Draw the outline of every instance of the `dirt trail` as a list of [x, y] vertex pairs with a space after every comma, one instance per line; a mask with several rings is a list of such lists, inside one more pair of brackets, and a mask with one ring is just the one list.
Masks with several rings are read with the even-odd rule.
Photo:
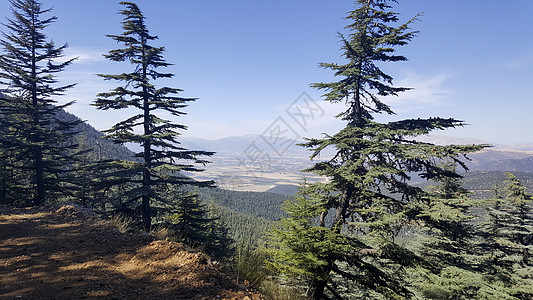
[[151, 236], [125, 235], [95, 218], [86, 215], [72, 205], [52, 209], [32, 209], [0, 208], [0, 299], [247, 299], [261, 299], [260, 295], [251, 293], [238, 286], [219, 271], [220, 267], [212, 263], [204, 254], [189, 252], [181, 244], [155, 240]]

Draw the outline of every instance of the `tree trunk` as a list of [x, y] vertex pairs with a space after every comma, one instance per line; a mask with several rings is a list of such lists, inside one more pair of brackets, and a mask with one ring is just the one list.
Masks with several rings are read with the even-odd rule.
[[7, 188], [7, 172], [4, 167], [1, 175], [2, 177], [2, 187], [0, 199], [1, 203], [7, 203]]
[[325, 292], [326, 284], [327, 284], [324, 280], [314, 279], [310, 284], [309, 290], [307, 295], [310, 299], [317, 300], [323, 300], [327, 299], [324, 292]]
[[44, 168], [42, 150], [39, 146], [35, 150], [35, 165], [36, 187], [36, 194], [34, 200], [34, 206], [39, 206], [45, 203], [45, 194], [46, 193], [44, 175]]
[[[336, 208], [335, 209], [335, 215], [332, 224], [332, 229], [336, 226], [343, 222], [345, 220], [348, 207], [350, 203], [350, 199], [352, 195], [352, 189], [349, 185], [343, 192]], [[335, 233], [340, 233], [342, 227], [339, 227], [335, 229]]]
[[[151, 189], [151, 148], [151, 142], [149, 138], [145, 137], [144, 144], [144, 162], [143, 179], [142, 186], [143, 184], [142, 206], [141, 205], [144, 229], [146, 232], [150, 232], [151, 228], [151, 212], [150, 201], [151, 195], [147, 194]], [[148, 100], [144, 100], [144, 133], [146, 137], [150, 134], [149, 121], [150, 115]]]
[[142, 211], [142, 215], [143, 227], [146, 232], [150, 232], [151, 228], [151, 213], [150, 200], [150, 196], [148, 195], [143, 195], [142, 198], [142, 206], [141, 204]]
[[[146, 193], [150, 193], [152, 184], [151, 179], [151, 164], [152, 160], [151, 151], [151, 138], [148, 136], [151, 134], [150, 125], [152, 121], [150, 118], [150, 99], [146, 85], [143, 85], [143, 111], [144, 147], [144, 158], [145, 168], [143, 171], [143, 190], [142, 202], [143, 224], [146, 232], [150, 232], [151, 228], [151, 212], [150, 201], [151, 195]], [[144, 50], [145, 44], [144, 37], [142, 41], [143, 47], [142, 53], [143, 59], [143, 78], [147, 81], [147, 67], [145, 63], [146, 59]]]

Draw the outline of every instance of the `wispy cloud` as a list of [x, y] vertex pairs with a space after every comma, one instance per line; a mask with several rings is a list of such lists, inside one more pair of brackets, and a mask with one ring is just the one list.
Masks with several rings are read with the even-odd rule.
[[[322, 100], [318, 93], [311, 91], [306, 91], [312, 98], [313, 102], [320, 107], [320, 112], [313, 116], [308, 116], [304, 127], [299, 124], [287, 113], [287, 108], [292, 104], [288, 100], [285, 105], [278, 105], [272, 109], [279, 113], [270, 118], [265, 118], [263, 114], [252, 118], [245, 118], [237, 121], [233, 120], [212, 120], [208, 123], [203, 120], [191, 119], [189, 136], [212, 138], [234, 135], [252, 134], [261, 134], [280, 118], [298, 135], [302, 137], [318, 137], [324, 133], [333, 134], [344, 126], [344, 122], [334, 116], [346, 110], [346, 105], [344, 101], [333, 104]], [[451, 72], [441, 72], [429, 76], [425, 76], [414, 73], [407, 73], [395, 82], [395, 86], [406, 86], [414, 89], [402, 93], [397, 97], [390, 97], [382, 100], [391, 106], [396, 113], [408, 113], [427, 108], [447, 105], [451, 92], [446, 87], [446, 81], [452, 77]], [[238, 124], [246, 124], [244, 126]]]
[[59, 81], [65, 84], [76, 83], [75, 87], [67, 91], [65, 95], [59, 98], [69, 100], [75, 100], [79, 103], [86, 105], [93, 101], [98, 93], [109, 91], [113, 86], [113, 84], [102, 79], [96, 76], [94, 71], [71, 71], [69, 70], [57, 77]]
[[86, 47], [69, 47], [65, 49], [64, 56], [62, 60], [65, 61], [73, 58], [77, 58], [76, 64], [82, 64], [100, 62], [106, 61], [102, 54], [106, 53], [107, 51], [103, 49], [98, 48]]
[[397, 97], [391, 97], [385, 101], [390, 104], [395, 112], [408, 112], [429, 107], [430, 106], [438, 106], [447, 105], [447, 98], [451, 93], [446, 87], [446, 81], [454, 76], [452, 73], [445, 71], [428, 76], [424, 76], [416, 73], [407, 73], [404, 77], [399, 79], [395, 82], [397, 86], [408, 87], [412, 89], [402, 93]]
[[[333, 104], [322, 100], [318, 92], [310, 90], [308, 92], [315, 106], [320, 107], [320, 113], [306, 119], [306, 123], [304, 127], [297, 123], [286, 110], [297, 99], [299, 94], [292, 95], [284, 106], [279, 105], [273, 108], [274, 113], [242, 112], [242, 119], [229, 119], [222, 116], [215, 116], [209, 117], [191, 114], [184, 117], [180, 122], [188, 125], [189, 129], [184, 132], [184, 136], [192, 136], [213, 139], [229, 136], [252, 134], [261, 134], [281, 117], [300, 137], [317, 137], [325, 133], [331, 134], [338, 131], [345, 124], [335, 116], [346, 109], [344, 102]], [[451, 93], [446, 88], [446, 81], [453, 76], [445, 71], [431, 76], [423, 76], [410, 72], [395, 82], [397, 86], [413, 87], [414, 89], [403, 93], [398, 97], [393, 97], [383, 100], [392, 106], [393, 110], [398, 113], [414, 111], [421, 108], [446, 104], [447, 96]], [[73, 80], [79, 83], [75, 88], [71, 89], [62, 100], [78, 100], [69, 110], [80, 115], [98, 128], [108, 128], [118, 119], [123, 117], [119, 112], [101, 112], [88, 105], [95, 100], [97, 93], [107, 91], [113, 87], [112, 83], [106, 82], [94, 75], [95, 71], [90, 71], [85, 67], [80, 70], [66, 73], [64, 79], [67, 83]], [[162, 117], [173, 119], [172, 117], [163, 114]], [[86, 61], [90, 60], [91, 55], [86, 55]], [[96, 59], [93, 54], [92, 59]]]

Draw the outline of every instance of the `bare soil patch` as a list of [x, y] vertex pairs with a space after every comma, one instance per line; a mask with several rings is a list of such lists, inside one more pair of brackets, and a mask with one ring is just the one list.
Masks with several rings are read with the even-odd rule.
[[86, 214], [76, 207], [67, 205], [53, 208], [16, 208], [0, 207], [0, 299], [240, 299], [251, 300], [263, 299], [260, 295], [248, 291], [242, 286], [238, 285], [221, 271], [221, 267], [203, 253], [190, 251], [181, 244], [158, 240], [148, 235], [126, 235], [102, 221]]

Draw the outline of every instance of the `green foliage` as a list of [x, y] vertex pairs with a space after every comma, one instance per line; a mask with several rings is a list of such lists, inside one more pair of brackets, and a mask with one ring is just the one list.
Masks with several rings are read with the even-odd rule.
[[269, 275], [266, 266], [266, 261], [265, 254], [252, 244], [238, 244], [235, 256], [235, 263], [238, 281], [247, 281], [248, 285], [253, 288], [260, 288]]
[[430, 273], [426, 274], [425, 281], [417, 286], [421, 290], [423, 296], [428, 299], [514, 299], [518, 299], [509, 295], [502, 286], [497, 283], [486, 282], [486, 278], [478, 272], [469, 271], [462, 268], [454, 267], [444, 267], [438, 274]]
[[[482, 149], [484, 145], [454, 145], [442, 146], [417, 141], [416, 137], [431, 132], [465, 125], [463, 121], [441, 118], [411, 119], [382, 123], [374, 122], [374, 113], [394, 113], [379, 97], [396, 95], [410, 88], [393, 86], [392, 77], [381, 70], [382, 63], [405, 61], [405, 56], [395, 54], [395, 48], [406, 44], [417, 34], [409, 28], [417, 17], [399, 25], [398, 14], [391, 11], [390, 0], [358, 0], [356, 9], [348, 13], [346, 19], [350, 22], [346, 27], [350, 32], [348, 36], [339, 33], [346, 64], [322, 63], [322, 67], [332, 70], [339, 81], [311, 84], [314, 88], [325, 90], [324, 99], [330, 102], [346, 102], [347, 109], [337, 116], [347, 122], [346, 126], [334, 135], [325, 135], [320, 139], [308, 139], [302, 146], [312, 151], [311, 159], [316, 159], [327, 147], [335, 152], [331, 159], [317, 163], [306, 171], [329, 178], [327, 183], [316, 183], [307, 188], [309, 192], [293, 206], [286, 206], [288, 217], [274, 240], [278, 241], [272, 253], [275, 268], [284, 273], [312, 278], [309, 282], [311, 298], [344, 297], [352, 293], [367, 297], [412, 298], [414, 293], [406, 283], [406, 268], [415, 265], [416, 256], [398, 242], [401, 233], [410, 222], [412, 205], [425, 197], [425, 191], [408, 183], [413, 173], [423, 178], [460, 178], [457, 173], [439, 165], [440, 161], [446, 160], [466, 168], [461, 156]], [[332, 281], [333, 276], [338, 276], [342, 280]]]
[[342, 236], [329, 228], [322, 226], [317, 226], [317, 220], [314, 218], [325, 211], [325, 206], [321, 198], [302, 189], [299, 194], [293, 199], [289, 199], [283, 204], [283, 208], [287, 216], [280, 221], [277, 227], [270, 232], [269, 247], [266, 251], [271, 258], [270, 265], [279, 272], [290, 275], [294, 277], [303, 277], [311, 279], [316, 277], [320, 280], [328, 280], [329, 276], [327, 266], [332, 258], [347, 250], [346, 242]]
[[306, 299], [299, 290], [298, 288], [293, 285], [290, 281], [289, 284], [284, 284], [275, 278], [269, 278], [264, 280], [262, 284], [259, 289], [262, 295], [264, 295], [266, 299], [273, 300], [304, 300]]
[[16, 158], [14, 154], [17, 150], [13, 142], [15, 139], [13, 128], [9, 124], [8, 119], [8, 115], [4, 113], [4, 109], [9, 103], [8, 99], [4, 95], [0, 94], [0, 108], [1, 110], [0, 117], [0, 186], [1, 190], [0, 195], [0, 203], [19, 206], [23, 206], [27, 204], [26, 201], [20, 201], [19, 192], [22, 187], [22, 182], [29, 182], [29, 178], [23, 178], [24, 174], [18, 169], [21, 165]]
[[411, 245], [426, 263], [413, 270], [419, 277], [414, 282], [421, 294], [430, 299], [530, 299], [533, 288], [531, 276], [533, 270], [529, 261], [529, 250], [531, 243], [531, 217], [531, 207], [528, 202], [530, 197], [514, 175], [508, 173], [508, 179], [504, 183], [504, 189], [498, 192], [496, 198], [488, 202], [486, 215], [475, 216], [473, 208], [479, 208], [483, 201], [469, 199], [459, 184], [450, 179], [443, 180], [440, 185], [431, 190], [429, 197], [422, 202], [417, 219], [422, 222], [423, 226], [416, 238], [417, 242]]
[[218, 258], [228, 257], [233, 251], [232, 245], [233, 241], [229, 236], [228, 230], [223, 222], [209, 210], [206, 204], [202, 204], [196, 194], [183, 195], [177, 188], [167, 195], [170, 202], [167, 215], [166, 213], [157, 224], [167, 229], [170, 237], [176, 241], [182, 242], [191, 246], [203, 248], [205, 252]]
[[[421, 263], [411, 270], [418, 279], [413, 281], [418, 291], [428, 299], [472, 299], [477, 297], [486, 284], [483, 280], [483, 276], [477, 271], [481, 258], [476, 255], [475, 239], [477, 233], [473, 222], [474, 216], [470, 207], [480, 206], [480, 201], [469, 198], [467, 190], [462, 187], [460, 179], [446, 176], [440, 176], [433, 179], [439, 185], [428, 187], [428, 195], [413, 205], [412, 213], [418, 225], [416, 233], [408, 246], [420, 257]], [[442, 163], [442, 167], [450, 171], [455, 171], [455, 166], [452, 162]]]
[[310, 284], [311, 288], [308, 294], [313, 295], [316, 291], [316, 286], [320, 287], [330, 281], [330, 274], [333, 262], [352, 248], [345, 237], [338, 233], [335, 229], [317, 225], [316, 217], [325, 211], [325, 204], [321, 196], [310, 192], [306, 189], [302, 188], [296, 198], [287, 200], [283, 205], [283, 209], [288, 216], [279, 221], [279, 225], [271, 230], [267, 246], [266, 252], [269, 257], [269, 265], [272, 269], [293, 279], [300, 279]]
[[[0, 100], [0, 111], [3, 134], [1, 143], [4, 152], [2, 156], [3, 188], [4, 186], [3, 200], [17, 205], [41, 205], [47, 200], [72, 196], [78, 183], [71, 171], [75, 165], [76, 159], [73, 153], [77, 146], [68, 139], [75, 134], [74, 128], [80, 121], [66, 121], [55, 118], [62, 108], [69, 106], [71, 102], [57, 107], [55, 97], [61, 95], [75, 84], [57, 85], [56, 74], [64, 70], [74, 59], [59, 62], [67, 45], [57, 47], [53, 41], [48, 41], [44, 32], [57, 18], [44, 16], [52, 9], [42, 9], [40, 1], [30, 0], [11, 0], [12, 16], [5, 25], [8, 31], [0, 42], [4, 52], [0, 57], [0, 90], [4, 95]], [[26, 199], [32, 202], [26, 202], [19, 199]], [[13, 180], [7, 180], [9, 175]]]
[[287, 199], [287, 196], [266, 192], [235, 191], [218, 188], [200, 188], [198, 191], [199, 196], [204, 202], [209, 203], [213, 202], [216, 205], [225, 207], [237, 212], [264, 219], [275, 221], [279, 220], [283, 215], [281, 207], [282, 203]]
[[264, 236], [265, 232], [271, 227], [273, 222], [265, 219], [237, 212], [231, 209], [211, 203], [210, 206], [210, 210], [219, 217], [222, 222], [227, 225], [229, 232], [229, 236], [234, 240], [236, 245], [250, 245], [250, 247], [257, 247], [263, 245]]
[[[213, 182], [198, 182], [179, 174], [184, 171], [191, 172], [202, 171], [193, 165], [180, 162], [187, 161], [204, 165], [209, 162], [197, 157], [213, 155], [212, 152], [187, 150], [180, 146], [178, 140], [179, 130], [187, 129], [185, 125], [175, 123], [158, 117], [155, 113], [163, 111], [175, 117], [184, 115], [183, 108], [196, 99], [179, 97], [180, 89], [168, 87], [156, 88], [154, 81], [163, 78], [171, 78], [174, 74], [158, 72], [159, 69], [171, 65], [163, 60], [164, 47], [156, 47], [149, 44], [158, 38], [150, 35], [145, 23], [145, 18], [136, 4], [129, 2], [120, 2], [125, 8], [119, 12], [124, 16], [122, 35], [108, 35], [113, 39], [125, 47], [113, 50], [105, 55], [107, 59], [117, 62], [129, 62], [133, 67], [133, 72], [114, 75], [98, 74], [106, 80], [112, 80], [123, 84], [108, 92], [99, 94], [93, 105], [102, 110], [133, 108], [139, 110], [137, 114], [117, 123], [107, 131], [107, 137], [117, 144], [132, 143], [140, 145], [143, 150], [135, 155], [141, 161], [106, 161], [94, 166], [96, 170], [109, 170], [95, 181], [95, 187], [101, 191], [116, 186], [115, 192], [121, 193], [119, 205], [133, 211], [141, 211], [143, 227], [146, 231], [150, 231], [152, 216], [152, 202], [161, 200], [160, 190], [169, 184], [176, 185], [189, 184], [208, 187]], [[136, 128], [140, 129], [141, 133], [136, 132]]]
[[531, 259], [531, 249], [533, 245], [533, 216], [531, 204], [532, 198], [513, 174], [508, 173], [505, 183], [505, 191], [500, 198], [493, 199], [486, 208], [487, 212], [487, 220], [480, 225], [483, 239], [480, 245], [484, 254], [483, 271], [493, 281], [506, 288], [505, 292], [519, 299], [530, 299], [533, 295], [533, 263]]
[[[474, 226], [471, 220], [475, 218], [470, 209], [472, 207], [479, 207], [481, 201], [470, 199], [466, 190], [462, 187], [459, 179], [442, 176], [435, 179], [440, 185], [429, 189], [428, 196], [421, 199], [415, 206], [414, 210], [416, 214], [415, 218], [421, 226], [419, 233], [421, 241], [420, 247], [418, 247], [420, 254], [426, 261], [430, 262], [433, 269], [438, 270], [448, 266], [460, 267], [470, 269], [474, 268], [468, 260], [468, 258], [472, 253], [473, 239], [475, 236]], [[453, 172], [455, 167], [452, 163], [447, 163], [442, 166]]]

